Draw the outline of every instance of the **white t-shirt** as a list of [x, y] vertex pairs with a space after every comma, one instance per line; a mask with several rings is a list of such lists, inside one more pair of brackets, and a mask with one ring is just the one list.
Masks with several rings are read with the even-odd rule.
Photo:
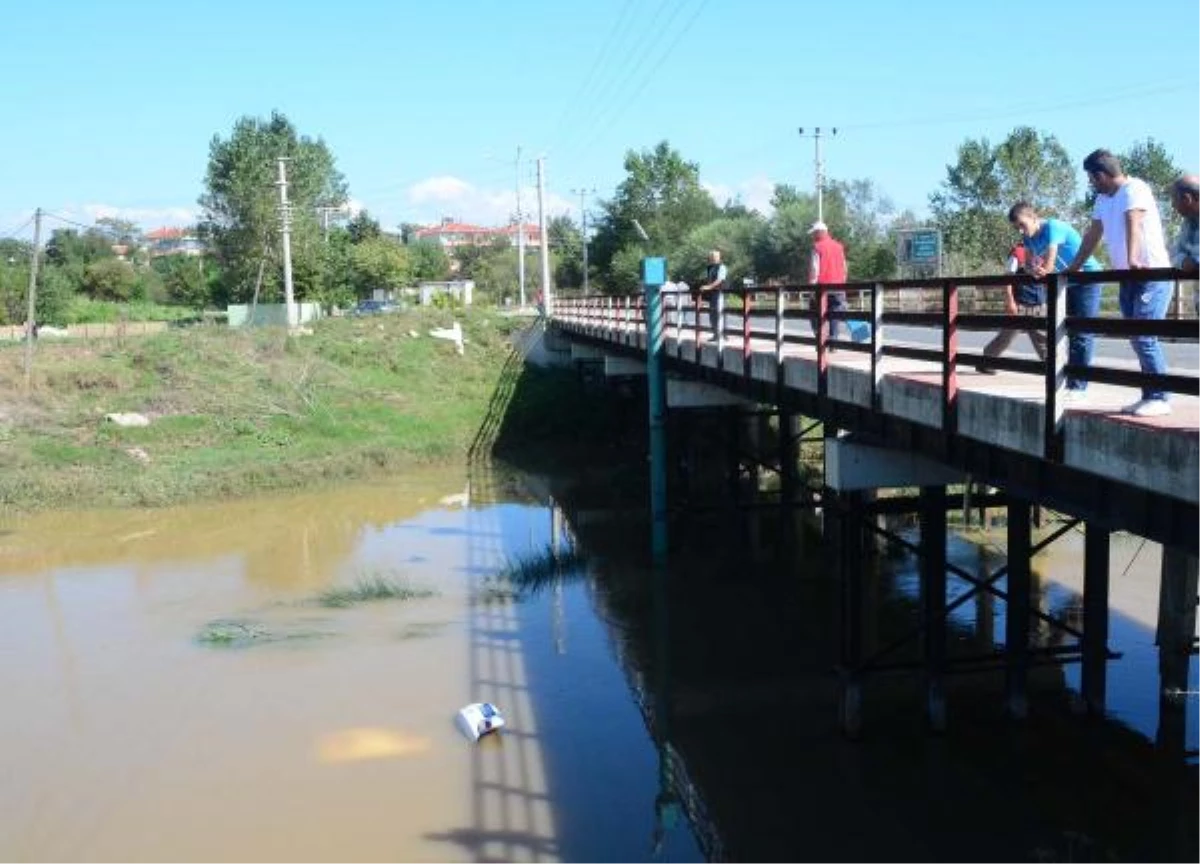
[[1142, 225], [1143, 240], [1138, 258], [1134, 263], [1147, 267], [1170, 267], [1170, 261], [1165, 242], [1159, 209], [1149, 185], [1137, 178], [1128, 178], [1115, 194], [1109, 196], [1101, 194], [1097, 196], [1092, 217], [1103, 224], [1103, 235], [1114, 269], [1123, 270], [1129, 268], [1125, 215], [1130, 210], [1144, 210]]

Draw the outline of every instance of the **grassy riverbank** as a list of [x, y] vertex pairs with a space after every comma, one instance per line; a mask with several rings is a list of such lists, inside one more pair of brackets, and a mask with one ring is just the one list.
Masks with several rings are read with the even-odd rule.
[[[451, 324], [450, 313], [416, 311], [394, 315], [320, 322], [313, 335], [288, 339], [281, 331], [232, 331], [222, 327], [199, 327], [138, 338], [87, 343], [42, 341], [37, 350], [30, 394], [24, 394], [21, 346], [0, 347], [0, 506], [20, 510], [81, 506], [156, 506], [203, 498], [220, 498], [386, 474], [417, 463], [463, 458], [494, 403], [493, 397], [504, 378], [513, 374], [509, 336], [524, 323], [479, 310], [459, 317], [467, 339], [465, 356], [458, 356], [452, 343], [428, 337], [429, 328]], [[104, 419], [111, 412], [138, 412], [152, 420], [146, 428], [121, 428]]]

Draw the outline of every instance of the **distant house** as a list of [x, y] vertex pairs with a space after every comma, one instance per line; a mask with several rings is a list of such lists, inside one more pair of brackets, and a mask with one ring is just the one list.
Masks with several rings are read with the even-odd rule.
[[199, 256], [206, 250], [197, 236], [194, 228], [183, 228], [161, 227], [145, 233], [145, 238], [148, 246], [149, 256], [154, 257], [178, 254], [193, 256]]
[[[419, 229], [415, 233], [416, 241], [435, 242], [450, 253], [456, 248], [472, 246], [488, 246], [498, 239], [504, 239], [514, 246], [519, 245], [519, 227], [515, 225], [499, 227], [486, 227], [458, 222], [451, 218], [444, 218], [440, 224]], [[524, 227], [525, 241], [527, 245], [536, 245], [540, 240], [540, 233], [536, 224], [526, 223]]]

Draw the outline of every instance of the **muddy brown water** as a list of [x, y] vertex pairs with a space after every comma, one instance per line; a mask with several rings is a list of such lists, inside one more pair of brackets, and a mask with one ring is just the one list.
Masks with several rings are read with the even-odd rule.
[[[1113, 641], [1126, 654], [1109, 677], [1114, 719], [1088, 731], [1052, 709], [1018, 730], [1001, 718], [995, 688], [952, 693], [950, 734], [934, 740], [920, 727], [919, 691], [911, 682], [868, 687], [867, 740], [847, 743], [836, 731], [832, 616], [836, 598], [809, 548], [786, 566], [786, 580], [748, 564], [731, 531], [705, 529], [680, 540], [670, 584], [658, 595], [629, 552], [643, 543], [636, 519], [613, 509], [571, 510], [578, 525], [547, 504], [547, 483], [517, 474], [435, 469], [392, 482], [172, 510], [59, 513], [0, 521], [0, 860], [639, 860], [764, 859], [1079, 860], [1083, 857], [1175, 856], [1196, 832], [1152, 751], [1157, 717], [1152, 636], [1142, 607], [1113, 612]], [[597, 559], [574, 577], [512, 601], [488, 593], [491, 578], [511, 558], [545, 550], [557, 527]], [[384, 576], [436, 594], [329, 609], [313, 598], [365, 576]], [[470, 744], [452, 724], [456, 709], [479, 699], [499, 704], [510, 725], [496, 736]], [[895, 561], [878, 590], [881, 621], [913, 611], [912, 562]], [[1004, 633], [1002, 608], [967, 604], [954, 620], [961, 641]], [[1134, 541], [1114, 551], [1117, 594], [1154, 571], [1153, 551], [1140, 555]], [[1078, 603], [1071, 580], [1044, 578], [1039, 596], [1048, 610]], [[1078, 552], [1069, 543], [1052, 550], [1038, 569], [1076, 572]], [[987, 548], [956, 539], [952, 557], [962, 566], [991, 560]], [[1051, 693], [1070, 693], [1076, 672], [1054, 669], [1036, 678]], [[234, 641], [205, 642], [214, 625]]]

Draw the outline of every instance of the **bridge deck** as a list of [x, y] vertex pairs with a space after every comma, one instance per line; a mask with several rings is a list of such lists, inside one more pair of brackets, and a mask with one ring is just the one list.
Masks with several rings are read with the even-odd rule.
[[[1163, 417], [1141, 418], [1119, 413], [1121, 407], [1139, 398], [1138, 390], [1092, 383], [1085, 406], [1063, 406], [1062, 464], [1119, 482], [1194, 504], [1200, 499], [1200, 398], [1175, 395], [1171, 400], [1173, 412]], [[957, 373], [957, 435], [1035, 457], [1045, 457], [1045, 391], [1042, 377], [1006, 372], [986, 376], [966, 366]], [[833, 400], [883, 412], [937, 430], [943, 423], [942, 366], [937, 363], [891, 357], [882, 358], [880, 385], [873, 389], [870, 355], [843, 350], [827, 354], [826, 395]], [[726, 336], [720, 356], [714, 340], [702, 336], [698, 360], [694, 333], [668, 328], [663, 351], [677, 371], [688, 366], [767, 384], [781, 380], [784, 386], [816, 395], [819, 385], [816, 348], [786, 342], [777, 356], [773, 338], [751, 338], [748, 352], [740, 336]], [[561, 328], [637, 355], [645, 352], [645, 327], [631, 321], [610, 329], [567, 319], [559, 322]]]

